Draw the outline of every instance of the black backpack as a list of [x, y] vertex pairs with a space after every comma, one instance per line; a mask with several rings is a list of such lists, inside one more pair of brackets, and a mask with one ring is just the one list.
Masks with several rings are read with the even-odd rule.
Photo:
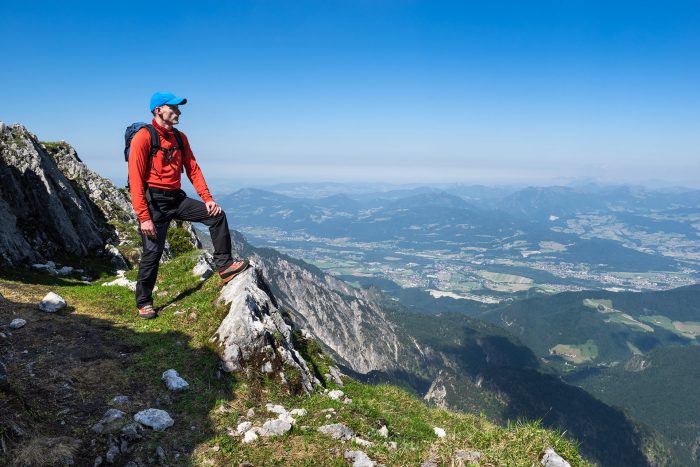
[[[135, 134], [142, 128], [147, 128], [151, 138], [151, 149], [150, 149], [148, 162], [150, 166], [150, 161], [161, 149], [159, 136], [152, 124], [141, 122], [136, 122], [127, 127], [125, 133], [125, 147], [124, 151], [125, 161], [128, 163], [130, 152], [130, 144]], [[182, 151], [184, 150], [184, 146], [181, 135], [177, 129], [173, 128], [174, 134], [177, 140], [178, 148]], [[127, 176], [127, 190], [129, 187], [129, 181]], [[182, 172], [184, 172], [184, 163], [182, 167]]]

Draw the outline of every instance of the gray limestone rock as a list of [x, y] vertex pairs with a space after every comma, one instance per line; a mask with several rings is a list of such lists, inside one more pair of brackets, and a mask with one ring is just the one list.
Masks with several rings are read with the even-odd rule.
[[355, 435], [353, 431], [346, 425], [339, 423], [321, 426], [317, 430], [322, 433], [327, 434], [336, 439], [347, 441], [353, 439]]
[[114, 432], [122, 428], [124, 422], [123, 418], [125, 413], [117, 409], [112, 408], [107, 410], [100, 421], [99, 421], [91, 427], [92, 431], [99, 434], [104, 433], [109, 433]]
[[277, 368], [290, 367], [296, 370], [300, 377], [300, 382], [305, 392], [313, 392], [313, 384], [321, 384], [310, 371], [306, 362], [298, 351], [294, 347], [291, 337], [291, 326], [286, 323], [279, 310], [275, 299], [270, 292], [260, 270], [251, 267], [223, 288], [217, 302], [229, 304], [229, 311], [211, 340], [220, 346], [222, 358], [222, 367], [228, 371], [240, 371], [256, 355], [266, 355], [265, 348], [271, 345], [274, 347], [272, 358], [278, 360]]
[[333, 382], [339, 386], [343, 387], [345, 385], [344, 384], [341, 378], [341, 374], [340, 370], [336, 367], [332, 365], [329, 369], [330, 375]]
[[144, 429], [142, 425], [136, 422], [131, 422], [122, 427], [121, 432], [121, 437], [129, 441], [134, 441], [138, 440], [142, 438]]
[[111, 401], [113, 404], [122, 405], [123, 405], [129, 402], [129, 397], [124, 395], [119, 395], [114, 397]]
[[139, 412], [134, 415], [134, 420], [143, 425], [151, 428], [155, 431], [163, 431], [173, 425], [174, 421], [166, 411], [159, 409], [150, 408]]
[[49, 292], [42, 300], [39, 305], [39, 310], [50, 313], [56, 312], [66, 307], [66, 301], [62, 297], [57, 294], [53, 292]]
[[551, 448], [546, 448], [545, 453], [540, 462], [544, 467], [570, 467], [570, 464], [560, 456]]
[[345, 459], [351, 461], [353, 467], [375, 467], [377, 463], [369, 458], [365, 452], [359, 451], [351, 451], [349, 450], [345, 452]]
[[120, 451], [119, 447], [115, 446], [111, 446], [108, 450], [105, 456], [106, 462], [110, 464], [113, 464], [120, 453]]
[[267, 421], [263, 424], [262, 429], [260, 433], [262, 437], [280, 436], [290, 431], [293, 425], [285, 420], [277, 419]]
[[165, 383], [168, 389], [175, 392], [187, 390], [189, 388], [189, 384], [183, 378], [178, 375], [177, 371], [173, 369], [170, 369], [165, 371], [162, 375], [162, 379]]
[[252, 422], [246, 421], [239, 424], [236, 429], [236, 434], [238, 435], [242, 435], [246, 432], [252, 428]]
[[388, 438], [389, 432], [389, 431], [386, 425], [384, 425], [379, 429], [377, 430], [379, 435], [385, 438]]
[[9, 325], [10, 329], [16, 330], [17, 329], [21, 328], [27, 324], [27, 321], [23, 319], [19, 318], [14, 318]]
[[205, 252], [200, 255], [197, 262], [192, 271], [193, 274], [200, 277], [200, 280], [205, 280], [213, 274], [213, 269], [211, 265], [212, 260], [212, 256], [207, 252]]

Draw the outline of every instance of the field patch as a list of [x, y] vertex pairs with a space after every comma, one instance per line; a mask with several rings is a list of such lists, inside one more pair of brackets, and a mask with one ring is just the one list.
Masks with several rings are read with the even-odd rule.
[[554, 355], [559, 356], [568, 361], [575, 364], [579, 364], [589, 362], [595, 359], [598, 354], [598, 350], [597, 346], [593, 340], [589, 339], [585, 343], [580, 345], [566, 344], [558, 344], [551, 348], [549, 350], [550, 355]]
[[700, 322], [690, 322], [673, 321], [668, 317], [661, 315], [650, 315], [646, 316], [641, 316], [640, 319], [641, 320], [656, 326], [661, 327], [678, 335], [692, 339], [700, 336]]
[[612, 300], [606, 299], [583, 299], [583, 305], [596, 310], [602, 313], [609, 313], [616, 312], [615, 308], [614, 310]]
[[623, 324], [636, 330], [642, 330], [646, 332], [654, 332], [654, 329], [650, 326], [639, 321], [635, 319], [631, 316], [625, 313], [619, 312], [613, 312], [606, 314], [609, 316], [605, 320], [606, 323], [616, 323]]
[[500, 292], [506, 292], [510, 293], [527, 290], [534, 286], [534, 280], [524, 276], [501, 273], [497, 273], [486, 271], [478, 271], [477, 274], [487, 281], [483, 286], [489, 289]]

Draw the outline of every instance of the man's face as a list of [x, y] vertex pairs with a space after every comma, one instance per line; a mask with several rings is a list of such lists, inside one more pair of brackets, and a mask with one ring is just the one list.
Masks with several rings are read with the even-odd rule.
[[178, 105], [167, 105], [167, 104], [156, 108], [156, 116], [158, 116], [166, 123], [170, 125], [175, 125], [179, 123], [179, 117], [181, 113]]

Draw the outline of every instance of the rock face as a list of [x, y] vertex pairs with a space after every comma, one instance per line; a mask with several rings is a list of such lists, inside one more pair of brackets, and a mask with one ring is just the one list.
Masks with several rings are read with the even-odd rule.
[[[42, 263], [54, 257], [58, 251], [73, 256], [83, 257], [88, 255], [103, 254], [111, 258], [116, 268], [123, 268], [127, 264], [114, 246], [130, 242], [139, 244], [131, 246], [138, 250], [140, 243], [135, 232], [136, 217], [131, 206], [129, 193], [116, 187], [113, 183], [88, 169], [68, 143], [42, 143], [20, 124], [8, 126], [0, 121], [0, 265], [15, 266], [21, 264]], [[189, 232], [191, 243], [198, 248], [200, 244], [190, 224], [185, 222], [184, 228]]]
[[283, 377], [285, 368], [294, 369], [299, 376], [299, 382], [305, 392], [312, 392], [314, 384], [321, 384], [311, 372], [302, 356], [294, 348], [291, 334], [292, 328], [284, 319], [273, 296], [259, 269], [251, 267], [223, 288], [217, 302], [229, 304], [229, 311], [212, 338], [212, 342], [217, 342], [221, 348], [222, 366], [226, 371], [238, 371], [252, 363], [254, 368], [259, 368], [266, 361], [271, 362], [273, 367], [281, 369], [280, 380], [291, 382], [289, 378]]
[[96, 216], [84, 193], [76, 191], [70, 181], [60, 170], [33, 134], [20, 125], [3, 126], [0, 139], [0, 259], [3, 263], [11, 265], [27, 262], [38, 262], [52, 257], [57, 251], [62, 250], [71, 255], [82, 256], [101, 250], [105, 243], [101, 230], [105, 225]]

